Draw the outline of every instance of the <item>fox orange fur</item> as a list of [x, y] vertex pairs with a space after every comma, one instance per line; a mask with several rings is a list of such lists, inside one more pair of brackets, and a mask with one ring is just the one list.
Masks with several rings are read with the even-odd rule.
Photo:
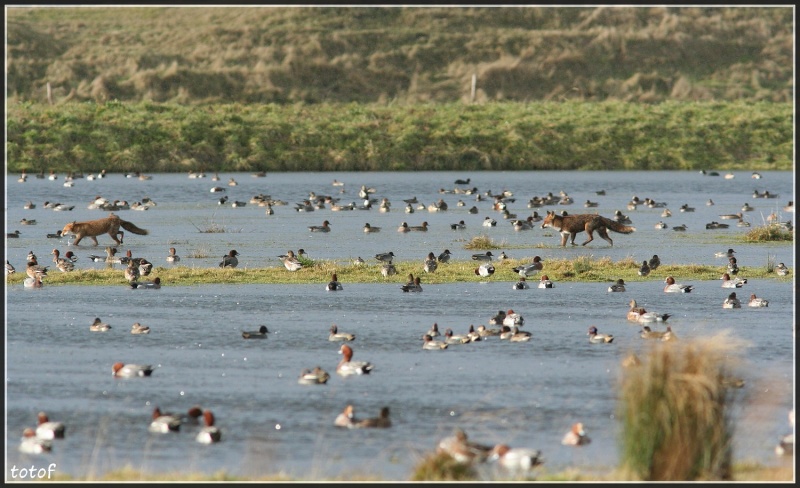
[[112, 237], [116, 244], [122, 244], [122, 241], [117, 237], [120, 233], [120, 227], [135, 234], [143, 235], [147, 235], [148, 231], [138, 227], [131, 222], [123, 220], [111, 212], [108, 217], [100, 219], [82, 222], [73, 221], [65, 225], [62, 231], [62, 235], [70, 234], [74, 234], [76, 238], [73, 244], [77, 246], [84, 237], [90, 237], [94, 242], [94, 246], [99, 245], [96, 236], [106, 233]]
[[582, 244], [584, 246], [593, 240], [593, 232], [597, 231], [598, 235], [613, 246], [613, 241], [608, 234], [608, 229], [619, 233], [628, 234], [636, 231], [635, 227], [624, 225], [611, 219], [595, 214], [582, 214], [561, 216], [552, 211], [548, 211], [541, 225], [541, 228], [552, 227], [561, 233], [561, 247], [565, 246], [569, 236], [571, 238], [570, 243], [575, 246], [575, 241], [576, 235], [581, 232], [587, 232], [589, 238]]

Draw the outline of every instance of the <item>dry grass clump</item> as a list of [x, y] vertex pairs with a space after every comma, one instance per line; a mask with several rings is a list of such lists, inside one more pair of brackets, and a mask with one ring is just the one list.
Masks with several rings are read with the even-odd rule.
[[722, 333], [712, 338], [696, 339], [688, 342], [662, 343], [650, 350], [640, 366], [624, 369], [619, 409], [623, 428], [621, 436], [621, 467], [635, 478], [647, 481], [668, 481], [725, 480], [732, 479], [732, 448], [733, 426], [730, 413], [734, 390], [726, 385], [738, 353], [746, 344]]
[[464, 245], [464, 249], [469, 250], [491, 250], [500, 249], [504, 246], [498, 244], [490, 237], [486, 235], [482, 234], [474, 237], [467, 243]]
[[431, 453], [416, 465], [410, 479], [412, 481], [472, 481], [477, 479], [478, 473], [472, 465], [465, 463], [460, 463], [447, 453]]
[[760, 242], [783, 241], [794, 241], [794, 235], [793, 228], [784, 225], [769, 224], [752, 228], [744, 235], [743, 239], [747, 242]]

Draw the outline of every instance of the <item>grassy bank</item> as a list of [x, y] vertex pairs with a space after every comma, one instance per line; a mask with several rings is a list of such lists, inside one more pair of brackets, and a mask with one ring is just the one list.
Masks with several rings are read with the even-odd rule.
[[[155, 266], [147, 279], [158, 276], [165, 286], [212, 284], [327, 284], [333, 272], [337, 273], [339, 281], [345, 286], [349, 283], [387, 283], [406, 284], [409, 272], [421, 277], [422, 286], [428, 284], [485, 281], [502, 281], [515, 282], [520, 278], [512, 268], [527, 263], [531, 260], [510, 259], [494, 263], [496, 271], [490, 278], [482, 278], [473, 273], [479, 262], [473, 261], [456, 261], [440, 265], [434, 273], [424, 274], [422, 262], [398, 261], [394, 263], [398, 274], [390, 277], [382, 277], [381, 266], [373, 259], [374, 264], [354, 265], [350, 262], [317, 260], [299, 271], [289, 272], [281, 264], [260, 268], [243, 268], [227, 269], [186, 266]], [[611, 283], [621, 278], [627, 283], [646, 281], [662, 280], [669, 275], [680, 277], [681, 281], [716, 280], [726, 271], [726, 265], [662, 265], [645, 278], [637, 275], [641, 263], [630, 258], [614, 261], [608, 258], [594, 259], [582, 257], [575, 259], [547, 259], [544, 271], [553, 282], [584, 282]], [[103, 269], [78, 270], [65, 273], [52, 269], [44, 281], [46, 286], [63, 284], [76, 285], [122, 285], [126, 283], [121, 264]], [[787, 282], [792, 282], [792, 275], [780, 277], [773, 272], [766, 259], [763, 266], [749, 266], [740, 268], [739, 276], [752, 279], [774, 279]], [[21, 284], [26, 276], [22, 268], [15, 273], [6, 277], [7, 284]], [[538, 274], [527, 279], [533, 284], [540, 278]]]

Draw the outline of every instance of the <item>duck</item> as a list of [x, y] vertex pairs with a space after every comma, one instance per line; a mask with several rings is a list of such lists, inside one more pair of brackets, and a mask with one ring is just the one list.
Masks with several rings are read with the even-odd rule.
[[671, 211], [667, 208], [666, 208], [662, 211], [661, 216], [663, 218], [667, 218], [672, 216], [672, 215]]
[[223, 256], [222, 260], [219, 264], [219, 267], [224, 268], [236, 268], [238, 265], [238, 259], [239, 253], [235, 249], [231, 249], [227, 255]]
[[591, 442], [582, 423], [578, 422], [573, 424], [570, 430], [566, 433], [562, 439], [562, 445], [579, 446], [588, 444]]
[[433, 339], [433, 337], [429, 334], [423, 334], [423, 349], [428, 350], [442, 350], [447, 348], [449, 345], [445, 342]]
[[496, 227], [498, 221], [488, 216], [483, 220], [482, 226], [487, 227]]
[[686, 231], [689, 228], [684, 224], [680, 224], [682, 225], [674, 226], [672, 229], [672, 230], [680, 232]]
[[751, 307], [757, 308], [758, 307], [768, 307], [769, 301], [763, 298], [758, 297], [754, 294], [751, 294], [748, 302], [748, 306]]
[[533, 217], [529, 216], [524, 220], [515, 220], [512, 222], [514, 231], [521, 231], [532, 230], [534, 227]]
[[705, 228], [708, 229], [722, 229], [729, 228], [729, 224], [724, 224], [714, 221], [711, 222], [706, 224]]
[[326, 384], [330, 377], [329, 373], [321, 368], [320, 366], [316, 366], [315, 368], [311, 369], [304, 369], [301, 373], [298, 379], [298, 383], [304, 385], [309, 385]]
[[354, 405], [348, 404], [337, 416], [334, 421], [334, 425], [337, 427], [349, 428], [353, 428], [356, 424]]
[[437, 444], [436, 450], [437, 454], [446, 454], [453, 458], [458, 464], [470, 464], [476, 462], [482, 462], [488, 459], [493, 447], [471, 441], [469, 441], [466, 433], [462, 428], [457, 428], [452, 436], [441, 439]]
[[352, 341], [356, 338], [355, 334], [343, 332], [339, 332], [337, 324], [330, 325], [328, 341]]
[[48, 238], [52, 238], [59, 239], [63, 237], [62, 235], [62, 231], [60, 230], [58, 230], [54, 233], [49, 233], [45, 236]]
[[402, 223], [397, 229], [398, 232], [405, 233], [410, 232], [410, 228], [407, 223], [408, 222], [402, 222]]
[[133, 260], [130, 260], [127, 266], [124, 271], [124, 275], [126, 279], [130, 283], [137, 281], [140, 275], [139, 267], [135, 264]]
[[7, 233], [7, 238], [19, 238], [20, 234], [21, 234], [19, 230], [14, 230], [16, 231]]
[[53, 249], [51, 253], [54, 257], [53, 256], [53, 261], [58, 269], [63, 272], [68, 272], [74, 270], [74, 262], [68, 258], [64, 258], [60, 257], [60, 251], [57, 249]]
[[303, 265], [295, 255], [293, 250], [288, 250], [286, 255], [279, 256], [281, 259], [286, 269], [290, 271], [297, 271], [303, 268]]
[[22, 225], [36, 225], [37, 223], [38, 222], [34, 219], [27, 219], [23, 218], [19, 223]]
[[414, 277], [413, 283], [408, 283], [401, 286], [402, 292], [422, 292], [422, 289], [419, 277]]
[[503, 251], [501, 251], [500, 255], [497, 257], [498, 261], [502, 261], [510, 259], [510, 257]]
[[474, 273], [479, 276], [484, 277], [488, 277], [494, 274], [496, 268], [490, 263], [483, 263], [477, 268], [475, 268]]
[[676, 283], [676, 282], [673, 276], [667, 276], [665, 280], [666, 284], [664, 288], [664, 292], [671, 293], [675, 292], [682, 293], [688, 293], [695, 289], [693, 285], [682, 284]]
[[252, 331], [242, 331], [242, 337], [245, 339], [266, 339], [269, 332], [267, 327], [265, 325], [261, 325], [258, 330]]
[[435, 272], [438, 266], [438, 262], [436, 256], [433, 252], [429, 252], [426, 259], [424, 261], [423, 270], [427, 273], [431, 273]]
[[741, 209], [742, 212], [746, 212], [753, 211], [754, 209], [753, 207], [748, 204], [750, 203], [745, 203]]
[[195, 437], [196, 441], [202, 444], [213, 444], [221, 441], [221, 431], [215, 424], [215, 418], [213, 414], [210, 410], [203, 410], [203, 416], [204, 424]]
[[26, 454], [32, 454], [36, 455], [48, 453], [52, 451], [52, 441], [38, 437], [33, 428], [28, 427], [23, 430], [23, 435], [19, 447], [19, 451]]
[[648, 262], [648, 265], [651, 271], [655, 270], [659, 267], [661, 263], [660, 259], [658, 255], [654, 254]]
[[481, 341], [483, 336], [475, 330], [474, 324], [470, 324], [468, 331], [466, 335], [469, 338], [470, 342], [476, 342]]
[[424, 221], [421, 225], [417, 226], [409, 226], [409, 230], [413, 231], [422, 232], [426, 232], [428, 229], [428, 222]]
[[739, 288], [743, 287], [743, 285], [747, 283], [747, 279], [743, 279], [738, 277], [731, 278], [730, 273], [724, 273], [721, 277], [722, 283], [721, 288]]
[[180, 431], [181, 421], [180, 416], [169, 413], [162, 413], [159, 407], [157, 405], [153, 411], [151, 421], [148, 428], [148, 431], [154, 433], [174, 433]]
[[617, 222], [623, 224], [630, 224], [633, 222], [632, 221], [628, 216], [623, 214], [620, 210], [615, 210], [613, 219]]
[[355, 423], [354, 427], [359, 428], [387, 428], [391, 427], [390, 413], [390, 409], [387, 405], [381, 408], [378, 417], [366, 418]]
[[394, 256], [395, 256], [391, 250], [390, 252], [380, 253], [375, 255], [375, 259], [379, 261], [379, 262], [392, 263]]
[[655, 229], [665, 229], [667, 228], [667, 224], [662, 221], [660, 221], [655, 224]]
[[51, 421], [45, 412], [39, 412], [37, 415], [37, 419], [38, 423], [35, 432], [36, 437], [47, 440], [62, 439], [65, 437], [65, 424], [57, 421]]
[[28, 277], [24, 279], [23, 283], [23, 287], [28, 288], [42, 288], [43, 286], [42, 275], [36, 275], [33, 277]]
[[687, 204], [683, 204], [679, 209], [680, 212], [694, 212], [696, 208], [692, 207], [691, 207]]
[[529, 289], [530, 287], [528, 283], [527, 282], [525, 277], [520, 277], [518, 281], [512, 285], [512, 289], [518, 290]]
[[647, 260], [643, 260], [642, 264], [639, 269], [638, 271], [638, 275], [641, 276], [648, 276], [651, 270], [651, 269]]
[[488, 461], [494, 462], [506, 469], [510, 471], [528, 471], [537, 466], [543, 464], [543, 460], [541, 456], [541, 451], [528, 448], [511, 448], [508, 444], [500, 443], [493, 447], [488, 456]]
[[672, 315], [667, 313], [661, 314], [654, 312], [649, 312], [643, 307], [639, 307], [635, 299], [632, 299], [629, 303], [630, 307], [627, 313], [627, 320], [640, 323], [661, 322], [665, 322]]
[[439, 254], [437, 258], [440, 263], [445, 263], [449, 262], [451, 255], [451, 253], [449, 249], [445, 249], [442, 253]]
[[384, 277], [388, 277], [397, 274], [397, 270], [395, 266], [391, 263], [387, 263], [383, 264], [381, 269], [381, 273]]
[[309, 226], [308, 229], [312, 232], [330, 232], [330, 224], [328, 220], [324, 220], [321, 226]]
[[130, 287], [133, 289], [138, 289], [142, 290], [147, 289], [161, 289], [161, 281], [159, 277], [155, 277], [153, 281], [135, 281], [130, 283]]
[[739, 270], [738, 263], [737, 265], [737, 260], [735, 257], [731, 256], [730, 258], [729, 256], [729, 262], [727, 266], [727, 270], [729, 274], [734, 275], [738, 274]]
[[516, 312], [515, 313], [513, 309], [509, 309], [506, 313], [502, 323], [502, 325], [515, 326], [524, 326], [524, 320], [523, 316]]
[[339, 351], [343, 356], [336, 369], [337, 374], [343, 376], [360, 375], [369, 374], [374, 369], [374, 365], [370, 362], [366, 361], [359, 361], [353, 360], [353, 349], [347, 344], [342, 344]]
[[649, 326], [645, 325], [642, 329], [641, 334], [640, 332], [640, 337], [644, 339], [663, 339], [665, 332], [657, 331], [652, 330]]
[[498, 336], [501, 334], [502, 330], [503, 329], [493, 328], [490, 329], [483, 325], [479, 325], [476, 330], [481, 337]]
[[732, 309], [741, 308], [741, 304], [739, 299], [737, 297], [735, 292], [731, 292], [727, 298], [723, 301], [722, 308], [725, 309]]
[[343, 290], [342, 284], [338, 281], [338, 277], [336, 273], [333, 273], [331, 279], [327, 285], [326, 286], [326, 290], [329, 291], [339, 291]]
[[[779, 456], [794, 456], [794, 432], [781, 437], [778, 444], [775, 448], [775, 453]], [[794, 409], [791, 409], [788, 414], [789, 422], [793, 432], [795, 423], [794, 414]]]
[[466, 344], [471, 342], [470, 338], [465, 335], [459, 334], [454, 334], [452, 328], [448, 328], [445, 330], [444, 337], [445, 337], [444, 342], [447, 344]]
[[441, 334], [438, 328], [438, 323], [434, 323], [428, 331], [423, 335], [428, 335], [432, 337], [437, 337], [441, 335]]
[[105, 332], [113, 328], [109, 324], [105, 323], [98, 317], [96, 317], [90, 327], [90, 331], [97, 332]]
[[137, 364], [117, 362], [112, 365], [112, 375], [116, 377], [123, 377], [127, 378], [136, 377], [148, 377], [152, 375], [153, 369], [152, 365]]
[[166, 257], [166, 261], [169, 262], [179, 262], [181, 257], [176, 254], [176, 250], [174, 247], [170, 247], [168, 256]]
[[472, 255], [472, 260], [490, 262], [492, 261], [493, 255], [490, 250], [485, 253], [481, 254], [481, 253]]
[[780, 276], [787, 276], [789, 272], [789, 268], [783, 263], [781, 261], [774, 269], [775, 273]]
[[6, 276], [10, 275], [15, 273], [16, 271], [15, 267], [7, 260], [6, 263]]
[[150, 327], [143, 325], [138, 322], [133, 323], [131, 329], [131, 334], [149, 334], [150, 332]]
[[450, 228], [453, 230], [464, 230], [466, 229], [466, 225], [463, 219], [457, 223], [450, 224]]
[[536, 274], [543, 269], [543, 265], [542, 260], [540, 256], [535, 256], [532, 263], [517, 266], [512, 269], [516, 272], [522, 277], [529, 277]]
[[[522, 331], [516, 326], [511, 326], [510, 328], [511, 336], [507, 339], [511, 342], [526, 342], [530, 341], [532, 337], [532, 333], [527, 331]], [[507, 325], [503, 327], [508, 327]]]
[[539, 288], [554, 288], [554, 284], [549, 278], [547, 275], [542, 275], [539, 282], [538, 287]]
[[715, 252], [715, 257], [720, 258], [728, 258], [732, 257], [735, 253], [735, 249], [730, 248], [726, 251]]
[[43, 278], [48, 276], [48, 266], [39, 265], [36, 256], [29, 253], [28, 259], [26, 267], [26, 274], [31, 278]]
[[625, 292], [626, 290], [624, 280], [620, 278], [613, 284], [609, 286], [607, 291], [610, 292]]
[[375, 227], [368, 223], [365, 223], [363, 228], [363, 232], [366, 233], [376, 233], [381, 231], [381, 227]]
[[596, 326], [590, 326], [587, 334], [589, 337], [589, 343], [610, 343], [614, 341], [614, 336], [610, 334], [605, 334], [599, 333]]

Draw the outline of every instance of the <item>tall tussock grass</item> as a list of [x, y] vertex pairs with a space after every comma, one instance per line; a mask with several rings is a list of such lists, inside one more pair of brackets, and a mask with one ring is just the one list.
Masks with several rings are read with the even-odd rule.
[[731, 480], [733, 426], [731, 412], [735, 391], [728, 380], [735, 365], [737, 353], [747, 345], [724, 333], [714, 337], [659, 344], [647, 353], [639, 366], [624, 369], [619, 407], [620, 419], [622, 423], [620, 468], [633, 478], [648, 481], [666, 481]]

